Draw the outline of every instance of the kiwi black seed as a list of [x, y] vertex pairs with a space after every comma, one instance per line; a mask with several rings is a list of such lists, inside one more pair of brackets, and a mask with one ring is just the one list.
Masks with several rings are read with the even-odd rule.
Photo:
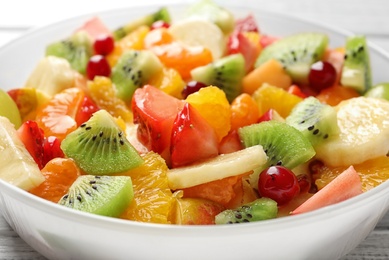
[[117, 96], [126, 102], [130, 102], [132, 98], [133, 94], [137, 88], [142, 87], [153, 75], [162, 70], [163, 66], [155, 54], [150, 51], [146, 50], [139, 51], [133, 50], [129, 50], [123, 54], [115, 65], [112, 69], [111, 77], [112, 81], [115, 85], [117, 90]]
[[58, 204], [71, 208], [82, 211], [105, 216], [118, 217], [128, 206], [132, 200], [134, 195], [131, 178], [128, 176], [104, 176], [80, 175], [69, 189], [68, 193], [59, 200]]
[[264, 220], [271, 219], [276, 217], [278, 212], [277, 202], [269, 198], [262, 197], [254, 201], [241, 206], [236, 209], [229, 209], [225, 210], [218, 214], [215, 218], [215, 224], [233, 224], [251, 222], [259, 221]]
[[130, 22], [121, 27], [118, 28], [113, 31], [113, 35], [115, 40], [119, 40], [121, 39], [141, 26], [151, 26], [154, 22], [159, 21], [163, 21], [169, 23], [171, 22], [171, 18], [169, 13], [166, 7], [163, 7], [153, 13], [148, 14], [136, 19], [134, 19]]
[[259, 66], [271, 59], [275, 59], [282, 63], [286, 71], [292, 78], [295, 83], [306, 84], [308, 81], [308, 77], [311, 65], [322, 58], [328, 44], [328, 36], [321, 33], [298, 33], [282, 38], [264, 49], [261, 53], [256, 62], [255, 67]]
[[116, 123], [113, 117], [105, 110], [99, 110], [93, 114], [91, 118], [74, 131], [67, 135], [61, 144], [61, 148], [67, 157], [72, 158], [75, 162], [85, 173], [95, 175], [108, 175], [126, 171], [136, 167], [142, 164], [143, 160], [136, 150], [126, 138], [121, 129]]
[[242, 54], [233, 54], [224, 57], [214, 62], [207, 65], [196, 68], [191, 71], [191, 75], [194, 80], [208, 85], [212, 85], [218, 87], [224, 91], [229, 102], [232, 102], [241, 92], [241, 81], [245, 74], [245, 61]]
[[344, 65], [342, 69], [341, 77], [340, 81], [341, 85], [353, 88], [361, 94], [363, 94], [372, 87], [372, 83], [371, 70], [369, 54], [365, 36], [351, 36], [346, 39], [345, 50]]
[[299, 130], [308, 138], [314, 147], [336, 135], [339, 133], [339, 128], [337, 124], [337, 114], [336, 110], [332, 106], [325, 104], [321, 103], [318, 99], [312, 96], [305, 99], [296, 105], [286, 119], [286, 123], [287, 123]]
[[54, 56], [62, 58], [68, 60], [72, 68], [82, 74], [85, 74], [87, 64], [90, 58], [93, 54], [93, 48], [92, 41], [88, 34], [83, 31], [79, 31], [68, 38], [60, 41], [51, 43], [46, 47], [45, 54], [47, 56]]
[[238, 130], [239, 136], [243, 143], [244, 147], [250, 147], [256, 145], [262, 145], [263, 148], [268, 157], [267, 163], [264, 167], [275, 165], [281, 165], [291, 169], [301, 164], [306, 162], [316, 154], [310, 142], [300, 131], [284, 122], [271, 120], [243, 127]]

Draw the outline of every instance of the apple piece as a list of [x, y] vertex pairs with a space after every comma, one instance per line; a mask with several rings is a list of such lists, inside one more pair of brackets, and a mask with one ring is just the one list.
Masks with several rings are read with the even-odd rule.
[[0, 116], [6, 117], [14, 126], [16, 128], [20, 127], [21, 123], [21, 118], [20, 113], [17, 106], [11, 97], [4, 90], [0, 89]]

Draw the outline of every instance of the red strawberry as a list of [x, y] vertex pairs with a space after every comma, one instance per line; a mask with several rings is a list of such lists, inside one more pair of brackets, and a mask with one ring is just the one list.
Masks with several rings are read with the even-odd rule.
[[181, 112], [177, 116], [173, 124], [171, 142], [171, 159], [172, 167], [177, 167], [190, 164], [194, 162], [212, 157], [218, 155], [218, 139], [214, 130], [201, 115], [197, 110], [188, 103], [186, 103]]
[[60, 147], [61, 142], [57, 137], [53, 136], [48, 136], [50, 137], [45, 138], [43, 146], [43, 165], [45, 165], [51, 160], [58, 157], [63, 158], [65, 157], [63, 152], [61, 148]]
[[17, 131], [19, 137], [34, 160], [37, 164], [40, 169], [44, 168], [43, 157], [44, 151], [43, 147], [44, 139], [44, 133], [42, 129], [38, 125], [35, 121], [29, 120], [24, 122]]
[[251, 14], [250, 14], [244, 18], [241, 19], [237, 19], [235, 26], [235, 31], [240, 32], [259, 32], [259, 29], [254, 16]]
[[85, 96], [76, 115], [75, 121], [76, 120], [78, 126], [79, 126], [83, 123], [89, 120], [93, 113], [98, 111], [100, 109], [90, 97], [86, 96]]

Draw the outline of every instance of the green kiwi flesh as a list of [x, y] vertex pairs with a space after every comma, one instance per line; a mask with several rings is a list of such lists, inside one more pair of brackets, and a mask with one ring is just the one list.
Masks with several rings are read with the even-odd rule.
[[131, 178], [128, 176], [105, 176], [83, 175], [78, 177], [69, 189], [68, 193], [61, 198], [58, 204], [81, 211], [111, 217], [119, 217], [122, 212], [126, 209], [133, 199], [134, 193]]
[[337, 124], [337, 113], [334, 107], [322, 103], [316, 98], [312, 96], [307, 98], [306, 98], [295, 106], [289, 115], [286, 119], [286, 123], [294, 127], [302, 132], [310, 141], [314, 147], [333, 136], [336, 136], [339, 132], [339, 128]]
[[351, 36], [346, 39], [345, 50], [345, 57], [340, 80], [341, 85], [353, 88], [362, 94], [371, 88], [372, 84], [371, 71], [370, 64], [370, 60], [367, 46], [365, 36]]
[[93, 54], [93, 48], [92, 41], [88, 34], [84, 31], [79, 31], [74, 34], [68, 38], [61, 41], [51, 43], [46, 47], [45, 54], [47, 56], [54, 56], [62, 58], [68, 60], [72, 68], [82, 74], [85, 74], [87, 64], [90, 58]]
[[241, 81], [245, 74], [245, 61], [242, 54], [232, 54], [215, 61], [207, 65], [196, 68], [191, 71], [191, 75], [193, 80], [197, 81], [202, 82], [208, 85], [212, 85], [218, 87], [224, 91], [229, 102], [232, 102], [234, 98], [238, 96], [241, 92]]
[[316, 154], [310, 142], [300, 131], [284, 122], [270, 120], [240, 128], [238, 131], [239, 136], [245, 148], [246, 147], [250, 147], [256, 145], [262, 145], [263, 148], [268, 157], [266, 167], [274, 165], [281, 165], [291, 169], [301, 164], [306, 162]]
[[235, 21], [234, 17], [231, 12], [215, 3], [214, 1], [210, 0], [202, 0], [195, 3], [189, 7], [186, 13], [186, 17], [190, 19], [204, 19], [214, 23], [222, 30], [224, 34], [230, 34], [233, 30], [235, 25]]
[[264, 220], [275, 218], [277, 217], [278, 210], [277, 203], [273, 199], [263, 197], [258, 199], [254, 201], [241, 206], [236, 209], [228, 209], [223, 211], [215, 216], [215, 224], [235, 224], [242, 223], [259, 221]]
[[262, 51], [255, 64], [255, 67], [258, 67], [270, 59], [275, 59], [281, 62], [287, 72], [295, 83], [306, 84], [308, 83], [308, 75], [312, 64], [319, 60], [321, 60], [328, 44], [329, 39], [327, 35], [320, 33], [299, 33], [288, 36], [277, 41], [267, 47]]
[[115, 40], [117, 41], [121, 39], [138, 28], [139, 27], [143, 25], [147, 26], [151, 26], [154, 22], [159, 21], [163, 21], [169, 23], [171, 22], [171, 19], [170, 14], [167, 8], [163, 7], [153, 13], [148, 14], [139, 18], [135, 19], [121, 27], [118, 28], [113, 31], [113, 35]]
[[111, 78], [112, 82], [115, 84], [117, 92], [117, 96], [126, 102], [130, 102], [134, 93], [137, 88], [141, 87], [156, 73], [163, 69], [162, 63], [161, 63], [156, 55], [150, 51], [146, 50], [139, 51], [135, 50], [129, 50], [121, 55], [118, 61], [112, 69]]
[[75, 162], [85, 173], [95, 175], [109, 175], [126, 171], [136, 167], [142, 164], [143, 160], [136, 150], [126, 138], [124, 134], [111, 115], [105, 110], [99, 110], [86, 122], [79, 127], [74, 131], [67, 135], [61, 144], [61, 148], [68, 158], [72, 158]]

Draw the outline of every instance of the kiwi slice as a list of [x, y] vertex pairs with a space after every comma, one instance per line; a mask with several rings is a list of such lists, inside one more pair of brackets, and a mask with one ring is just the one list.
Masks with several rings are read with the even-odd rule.
[[322, 103], [316, 98], [312, 96], [307, 98], [306, 98], [295, 106], [289, 115], [286, 119], [286, 122], [302, 132], [310, 141], [314, 147], [318, 145], [332, 136], [336, 136], [339, 132], [339, 128], [337, 124], [337, 113], [334, 107]]
[[270, 59], [275, 59], [281, 62], [287, 72], [295, 83], [305, 84], [307, 83], [311, 65], [322, 58], [328, 44], [329, 39], [327, 35], [320, 33], [299, 33], [288, 36], [277, 41], [264, 49], [261, 53], [256, 62], [255, 67], [258, 67]]
[[134, 93], [137, 88], [142, 86], [156, 73], [160, 71], [163, 67], [161, 63], [156, 55], [150, 51], [146, 50], [139, 51], [135, 50], [129, 50], [122, 54], [118, 61], [112, 69], [111, 78], [112, 82], [115, 84], [117, 91], [117, 96], [126, 102], [130, 102]]
[[234, 17], [231, 12], [224, 8], [225, 7], [220, 6], [211, 0], [201, 0], [189, 7], [186, 13], [186, 17], [190, 19], [204, 19], [214, 23], [222, 30], [224, 34], [230, 34], [233, 30], [235, 25], [235, 21]]
[[353, 88], [362, 94], [372, 87], [372, 83], [371, 72], [369, 55], [367, 46], [365, 36], [351, 36], [346, 39], [345, 50], [345, 57], [340, 80], [341, 85]]
[[163, 21], [169, 23], [171, 22], [171, 19], [170, 14], [166, 7], [162, 7], [154, 13], [148, 14], [132, 21], [118, 28], [113, 31], [113, 35], [115, 40], [119, 40], [121, 39], [139, 27], [143, 25], [150, 26], [155, 22], [158, 21]]
[[74, 131], [67, 135], [61, 144], [61, 148], [67, 157], [72, 158], [81, 169], [88, 174], [99, 175], [108, 175], [129, 170], [142, 164], [143, 160], [136, 150], [126, 138], [124, 134], [111, 115], [105, 110], [99, 110], [93, 114], [91, 118]]
[[58, 204], [71, 208], [82, 211], [105, 216], [118, 217], [125, 210], [132, 200], [134, 196], [132, 182], [130, 176], [105, 176], [83, 175], [78, 177], [69, 189], [68, 193], [59, 200]]
[[46, 48], [45, 53], [46, 56], [54, 56], [58, 57], [63, 58], [69, 61], [71, 67], [82, 74], [85, 74], [87, 64], [90, 58], [93, 54], [93, 44], [91, 39], [88, 34], [84, 31], [79, 31], [74, 34], [68, 38], [60, 41], [49, 44]]
[[229, 209], [225, 210], [218, 214], [215, 218], [215, 224], [233, 224], [251, 222], [265, 220], [275, 218], [277, 217], [278, 211], [277, 202], [269, 198], [264, 197], [255, 200], [252, 202], [245, 204], [241, 206], [236, 209]]
[[389, 82], [383, 82], [376, 85], [375, 85], [367, 91], [364, 95], [366, 97], [371, 97], [384, 99], [388, 101], [389, 101]]
[[191, 71], [191, 75], [193, 80], [201, 82], [208, 85], [212, 85], [218, 87], [224, 91], [229, 102], [232, 102], [241, 92], [242, 87], [241, 82], [245, 74], [245, 61], [242, 54], [233, 54], [224, 57], [218, 60], [207, 65], [196, 68]]
[[262, 145], [263, 148], [268, 157], [268, 160], [265, 166], [281, 165], [291, 169], [301, 164], [306, 162], [316, 154], [310, 142], [300, 131], [284, 122], [270, 120], [240, 128], [238, 131], [239, 136], [244, 146], [249, 147], [256, 145]]

